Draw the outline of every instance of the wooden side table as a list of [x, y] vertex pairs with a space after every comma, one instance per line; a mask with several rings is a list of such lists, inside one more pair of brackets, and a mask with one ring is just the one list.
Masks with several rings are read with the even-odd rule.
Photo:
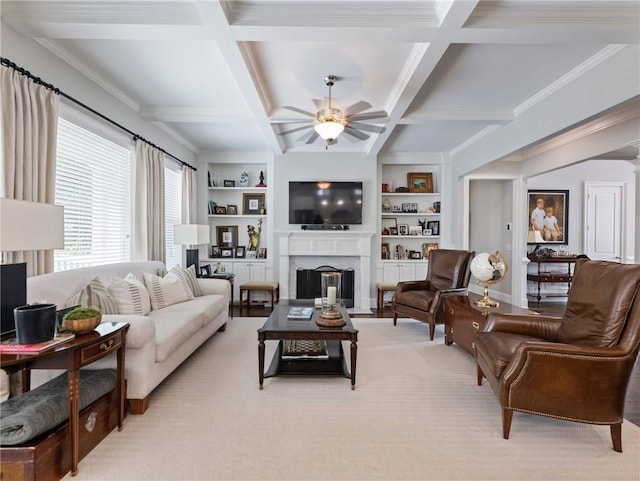
[[[534, 255], [528, 255], [530, 262], [537, 264], [537, 273], [527, 273], [527, 280], [537, 283], [537, 296], [534, 292], [527, 295], [536, 299], [539, 307], [541, 299], [552, 295], [566, 297], [570, 289], [573, 278], [573, 266], [577, 260], [577, 256], [565, 256], [543, 257], [538, 257]], [[567, 294], [541, 294], [541, 285], [545, 283], [567, 283]], [[552, 272], [547, 270], [542, 266], [547, 264], [561, 266], [563, 272]]]
[[100, 324], [95, 330], [87, 334], [77, 335], [71, 340], [37, 354], [1, 354], [0, 359], [0, 368], [19, 368], [22, 373], [23, 392], [30, 390], [30, 369], [66, 369], [68, 374], [69, 418], [71, 453], [71, 476], [78, 474], [79, 451], [79, 420], [80, 368], [90, 364], [112, 353], [117, 351], [117, 382], [116, 387], [118, 402], [118, 409], [117, 420], [118, 430], [122, 430], [125, 410], [125, 379], [124, 375], [126, 336], [129, 326], [127, 322], [106, 322]]
[[478, 295], [469, 293], [468, 295], [448, 295], [444, 297], [443, 304], [445, 327], [445, 344], [450, 345], [454, 342], [474, 356], [475, 340], [476, 334], [482, 330], [486, 323], [488, 314], [494, 312], [521, 314], [536, 314], [535, 312], [502, 302], [500, 302], [500, 306], [496, 308], [484, 309], [476, 305], [474, 301], [482, 297]]

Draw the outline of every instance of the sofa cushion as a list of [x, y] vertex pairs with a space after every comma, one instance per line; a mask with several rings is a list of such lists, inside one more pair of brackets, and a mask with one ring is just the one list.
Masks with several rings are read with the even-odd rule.
[[78, 305], [89, 307], [99, 310], [103, 314], [118, 314], [118, 306], [116, 300], [108, 289], [102, 283], [97, 276], [95, 277], [67, 301], [67, 307]]
[[197, 313], [188, 311], [174, 312], [163, 309], [151, 311], [149, 315], [154, 324], [156, 333], [156, 362], [162, 362], [189, 339], [193, 334], [202, 328], [202, 321]]
[[176, 265], [170, 271], [182, 279], [189, 287], [194, 297], [198, 297], [202, 295], [200, 287], [197, 281], [195, 270], [195, 266], [193, 264], [186, 269]]
[[193, 294], [184, 277], [180, 277], [173, 272], [169, 272], [166, 276], [162, 277], [147, 273], [144, 274], [145, 283], [149, 293], [153, 310], [159, 310], [171, 305], [193, 299]]
[[139, 315], [143, 316], [148, 314], [151, 309], [149, 294], [144, 284], [133, 274], [129, 273], [124, 279], [118, 277], [114, 277], [109, 284], [109, 289], [116, 301], [118, 308], [118, 313], [128, 315]]
[[198, 297], [190, 301], [174, 304], [163, 309], [162, 312], [172, 312], [177, 314], [175, 315], [182, 315], [183, 312], [187, 312], [194, 315], [197, 315], [201, 322], [202, 326], [206, 325], [218, 316], [222, 312], [229, 308], [228, 307], [225, 301], [225, 297], [220, 295], [207, 295]]

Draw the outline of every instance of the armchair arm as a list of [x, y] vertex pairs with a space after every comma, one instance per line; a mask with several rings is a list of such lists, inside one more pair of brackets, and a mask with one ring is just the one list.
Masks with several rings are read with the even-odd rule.
[[561, 322], [561, 318], [557, 317], [536, 315], [523, 315], [504, 313], [492, 313], [487, 316], [487, 322], [483, 329], [484, 332], [497, 331], [536, 337], [548, 341], [557, 342]]
[[414, 290], [430, 290], [430, 282], [426, 280], [415, 280], [413, 281], [406, 281], [398, 282], [396, 288], [396, 293]]
[[468, 290], [465, 288], [451, 288], [449, 289], [435, 290], [433, 298], [431, 303], [429, 307], [429, 311], [431, 314], [435, 314], [439, 307], [443, 299], [449, 295], [459, 295], [466, 292]]

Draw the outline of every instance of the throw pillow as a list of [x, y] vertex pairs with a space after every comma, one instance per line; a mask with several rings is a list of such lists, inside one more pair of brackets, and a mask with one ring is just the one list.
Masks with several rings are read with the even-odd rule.
[[169, 272], [165, 277], [161, 277], [148, 273], [144, 273], [145, 282], [151, 301], [152, 309], [157, 310], [181, 302], [194, 299], [193, 294], [186, 281], [173, 272]]
[[170, 271], [183, 280], [189, 287], [194, 297], [198, 297], [202, 295], [202, 293], [196, 277], [195, 268], [194, 264], [185, 269], [180, 267], [181, 266], [175, 265]]
[[106, 287], [102, 283], [97, 276], [95, 277], [77, 293], [68, 300], [67, 307], [80, 305], [97, 309], [104, 315], [119, 313], [117, 304], [115, 299]]
[[111, 281], [108, 287], [116, 301], [118, 308], [120, 314], [139, 315], [146, 315], [151, 311], [151, 306], [148, 292], [144, 284], [133, 274], [129, 273], [124, 279], [114, 277]]

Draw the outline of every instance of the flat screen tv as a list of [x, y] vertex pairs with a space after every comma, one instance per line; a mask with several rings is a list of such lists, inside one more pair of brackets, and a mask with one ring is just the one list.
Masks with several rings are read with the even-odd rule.
[[290, 181], [289, 186], [289, 224], [362, 224], [363, 183], [346, 181]]

